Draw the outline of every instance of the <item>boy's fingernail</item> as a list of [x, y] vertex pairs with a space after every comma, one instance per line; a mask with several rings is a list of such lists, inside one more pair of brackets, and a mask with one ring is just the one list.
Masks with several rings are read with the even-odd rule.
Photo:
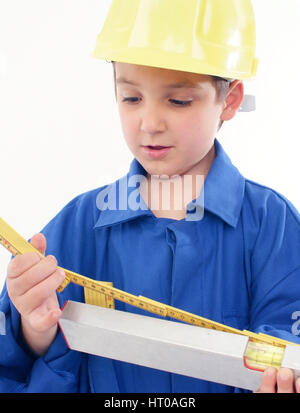
[[54, 262], [56, 263], [57, 261], [55, 257], [56, 256], [50, 255], [49, 255], [46, 257], [49, 261]]
[[269, 376], [273, 376], [275, 374], [276, 370], [275, 368], [271, 367], [269, 367], [265, 372], [266, 375]]
[[291, 373], [287, 370], [280, 370], [279, 373], [280, 379], [283, 381], [287, 381], [291, 379]]

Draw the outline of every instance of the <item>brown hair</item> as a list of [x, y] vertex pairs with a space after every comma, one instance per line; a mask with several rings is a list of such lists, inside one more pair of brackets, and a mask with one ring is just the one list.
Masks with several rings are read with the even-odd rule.
[[[215, 86], [217, 95], [217, 102], [221, 102], [220, 103], [224, 101], [228, 93], [230, 86], [230, 81], [217, 76], [212, 76]], [[218, 127], [218, 131], [221, 128], [224, 122], [225, 121], [221, 120]]]
[[216, 76], [211, 76], [214, 82], [216, 88], [217, 96], [218, 101], [222, 102], [226, 97], [228, 93], [230, 86], [230, 81], [220, 77]]

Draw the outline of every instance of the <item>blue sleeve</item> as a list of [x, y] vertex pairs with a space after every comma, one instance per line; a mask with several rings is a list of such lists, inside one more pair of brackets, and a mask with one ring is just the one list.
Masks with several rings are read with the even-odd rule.
[[296, 329], [296, 324], [300, 308], [300, 215], [290, 202], [283, 197], [272, 195], [267, 200], [265, 204], [265, 211], [262, 211], [260, 218], [260, 230], [256, 240], [251, 262], [253, 275], [251, 293], [251, 330], [271, 335], [300, 344], [300, 330]]
[[[47, 393], [51, 392], [64, 393], [89, 392], [86, 356], [82, 353], [69, 350], [60, 330], [51, 346], [43, 357], [37, 357], [31, 353], [23, 339], [20, 329], [20, 315], [10, 300], [4, 285], [0, 300], [1, 325], [0, 330], [0, 392], [12, 393], [23, 392], [36, 393], [40, 392]], [[86, 275], [92, 275], [94, 271], [93, 226], [95, 210], [91, 196], [92, 192], [75, 198], [56, 215], [45, 227], [41, 232], [45, 235], [47, 242], [47, 247], [45, 255], [52, 254], [56, 257], [59, 266]], [[57, 296], [61, 307], [69, 299], [77, 301], [83, 301], [83, 288], [70, 283], [63, 292]]]
[[0, 309], [2, 316], [2, 329], [0, 337], [0, 393], [12, 393], [27, 392], [31, 393], [42, 392], [77, 392], [79, 389], [79, 371], [81, 368], [81, 362], [82, 354], [68, 349], [59, 330], [56, 338], [46, 354], [42, 357], [35, 357], [26, 346], [22, 339], [22, 335], [20, 331], [20, 315], [10, 301], [5, 286], [1, 294], [0, 305]]

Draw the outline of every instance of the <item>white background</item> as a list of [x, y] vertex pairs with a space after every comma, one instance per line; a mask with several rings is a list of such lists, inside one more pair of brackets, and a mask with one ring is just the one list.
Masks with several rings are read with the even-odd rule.
[[[110, 0], [0, 0], [0, 165], [1, 169], [0, 188], [0, 216], [27, 239], [40, 230], [66, 203], [79, 194], [112, 182], [127, 173], [132, 156], [123, 139], [113, 91], [112, 65], [90, 57], [110, 4]], [[246, 177], [275, 189], [291, 200], [299, 211], [300, 195], [298, 180], [300, 169], [299, 156], [300, 140], [298, 128], [300, 86], [299, 82], [300, 64], [300, 0], [253, 0], [257, 22], [257, 52], [260, 62], [257, 80], [246, 84], [246, 92], [256, 92], [257, 110], [252, 113], [239, 113], [234, 120], [225, 124], [218, 137], [234, 163]], [[10, 254], [1, 246], [0, 251], [0, 288], [4, 281]]]

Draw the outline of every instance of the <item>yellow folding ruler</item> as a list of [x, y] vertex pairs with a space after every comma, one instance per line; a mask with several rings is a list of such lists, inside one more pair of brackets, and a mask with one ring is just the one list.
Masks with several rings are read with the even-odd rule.
[[[142, 296], [136, 296], [113, 287], [111, 283], [104, 282], [95, 280], [60, 267], [64, 271], [67, 277], [56, 291], [62, 292], [67, 285], [71, 282], [84, 287], [86, 303], [110, 308], [114, 308], [114, 299], [124, 302], [149, 312], [157, 314], [164, 317], [169, 317], [193, 325], [215, 330], [242, 335], [249, 337], [249, 344], [245, 356], [245, 361], [250, 368], [257, 368], [269, 366], [279, 367], [287, 344], [298, 345], [294, 343], [261, 333], [255, 333], [245, 330], [239, 330], [231, 327], [202, 317]], [[13, 256], [30, 252], [35, 252], [42, 257], [44, 257], [40, 252], [29, 243], [2, 219], [0, 217], [0, 242]]]

